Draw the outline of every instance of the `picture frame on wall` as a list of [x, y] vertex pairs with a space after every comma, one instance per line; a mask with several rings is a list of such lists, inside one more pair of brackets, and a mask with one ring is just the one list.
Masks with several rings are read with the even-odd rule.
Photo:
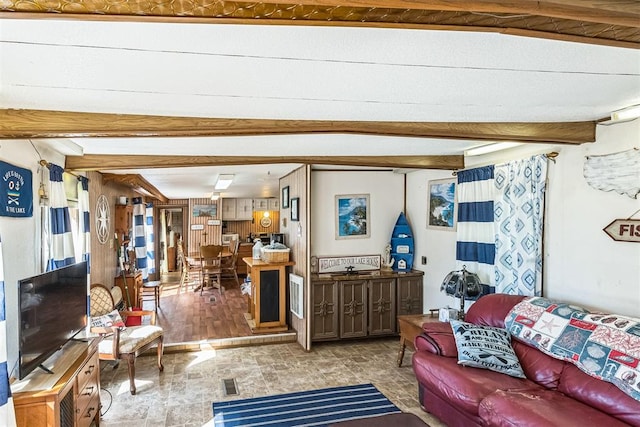
[[192, 215], [194, 217], [217, 217], [217, 204], [196, 204], [193, 206]]
[[433, 180], [428, 182], [427, 205], [428, 203], [427, 228], [449, 231], [455, 231], [457, 223], [457, 214], [456, 185], [456, 178], [449, 178], [445, 179]]
[[366, 238], [370, 237], [370, 198], [369, 194], [349, 194], [345, 195], [335, 195], [335, 219], [336, 239]]
[[287, 186], [282, 188], [281, 207], [285, 209], [290, 207], [289, 190], [289, 186]]
[[291, 221], [299, 221], [299, 197], [295, 197], [297, 198], [293, 198], [290, 200], [291, 216]]

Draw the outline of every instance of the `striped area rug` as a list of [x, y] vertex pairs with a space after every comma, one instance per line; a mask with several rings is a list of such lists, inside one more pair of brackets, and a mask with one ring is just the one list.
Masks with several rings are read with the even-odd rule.
[[277, 426], [281, 427], [298, 426], [324, 426], [336, 422], [402, 412], [392, 403], [372, 384], [364, 384], [352, 386], [337, 387], [240, 400], [217, 402], [213, 403], [214, 421], [213, 425], [218, 427], [253, 426]]

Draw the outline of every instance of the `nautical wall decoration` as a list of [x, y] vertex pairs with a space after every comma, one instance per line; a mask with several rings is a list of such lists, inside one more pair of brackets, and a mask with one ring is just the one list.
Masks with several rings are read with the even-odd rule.
[[413, 233], [404, 213], [401, 212], [397, 220], [392, 233], [391, 242], [391, 257], [393, 261], [392, 268], [397, 271], [407, 271], [412, 269], [414, 254], [414, 244]]
[[18, 167], [5, 162], [0, 161], [0, 215], [11, 217], [32, 217], [33, 213], [33, 200], [32, 173], [30, 170]]
[[612, 191], [623, 194], [635, 199], [640, 191], [640, 149], [634, 148], [626, 151], [604, 155], [594, 155], [586, 157], [583, 172], [585, 178], [588, 184], [593, 188], [604, 191]]
[[633, 242], [640, 243], [640, 219], [616, 219], [603, 229], [612, 239], [616, 241]]

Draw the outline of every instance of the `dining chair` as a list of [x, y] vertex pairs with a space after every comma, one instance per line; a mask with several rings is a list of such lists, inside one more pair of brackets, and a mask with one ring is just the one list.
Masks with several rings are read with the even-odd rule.
[[[212, 287], [218, 287], [222, 292], [221, 279], [221, 258], [223, 247], [222, 245], [201, 245], [200, 249], [201, 269], [201, 276], [200, 291], [201, 295], [206, 283], [207, 284]], [[216, 279], [215, 285], [213, 281], [213, 277], [217, 278]]]
[[199, 258], [197, 262], [192, 262], [184, 251], [183, 243], [177, 244], [178, 262], [181, 270], [181, 274], [179, 290], [181, 291], [183, 286], [188, 290], [189, 284], [193, 285], [201, 279], [201, 264]]
[[240, 284], [237, 273], [237, 263], [239, 244], [240, 243], [238, 239], [233, 239], [229, 241], [229, 251], [231, 255], [222, 258], [221, 263], [221, 278], [234, 278], [237, 286], [240, 287]]

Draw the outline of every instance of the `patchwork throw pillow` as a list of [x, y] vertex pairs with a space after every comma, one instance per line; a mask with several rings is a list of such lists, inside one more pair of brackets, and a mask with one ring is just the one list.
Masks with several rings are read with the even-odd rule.
[[491, 370], [520, 378], [526, 378], [518, 359], [511, 345], [510, 333], [504, 329], [486, 326], [482, 326], [451, 319], [450, 323], [453, 330], [458, 353], [458, 364]]
[[107, 314], [100, 316], [93, 316], [91, 319], [91, 327], [94, 328], [96, 327], [101, 328], [106, 328], [114, 326], [119, 327], [124, 330], [125, 324], [117, 310], [113, 310], [113, 311]]

